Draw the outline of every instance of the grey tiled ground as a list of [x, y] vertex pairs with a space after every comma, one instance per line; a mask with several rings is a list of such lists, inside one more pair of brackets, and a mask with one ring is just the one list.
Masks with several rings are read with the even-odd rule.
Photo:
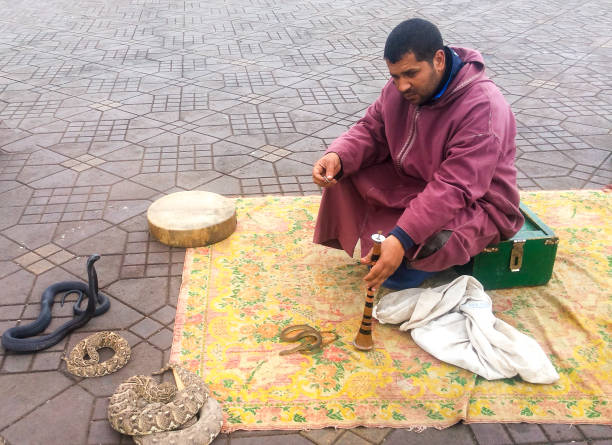
[[[418, 14], [439, 24], [448, 43], [475, 47], [483, 53], [490, 73], [512, 105], [517, 117], [519, 185], [524, 189], [601, 188], [612, 181], [612, 16], [609, 1], [597, 0], [488, 2], [444, 1], [361, 1], [233, 0], [229, 1], [125, 0], [49, 0], [42, 2], [0, 0], [0, 324], [0, 330], [36, 318], [41, 291], [55, 281], [85, 278], [84, 258], [95, 251], [104, 255], [98, 266], [101, 287], [112, 299], [111, 311], [48, 350], [35, 355], [16, 355], [0, 350], [0, 434], [13, 444], [113, 444], [130, 442], [112, 431], [105, 420], [106, 398], [125, 377], [159, 368], [168, 356], [184, 253], [149, 239], [144, 213], [153, 200], [173, 191], [200, 189], [235, 196], [320, 193], [310, 180], [310, 166], [327, 144], [358, 119], [389, 76], [380, 55], [387, 32], [402, 19]], [[530, 425], [459, 425], [443, 431], [429, 430], [421, 434], [401, 430], [367, 429], [253, 433], [240, 432], [218, 438], [215, 444], [296, 444], [513, 443], [611, 443], [612, 429], [604, 426]], [[116, 374], [92, 381], [74, 378], [67, 373], [60, 357], [87, 333], [102, 329], [120, 330], [134, 348], [130, 364]], [[55, 308], [54, 327], [69, 319], [70, 307]]]

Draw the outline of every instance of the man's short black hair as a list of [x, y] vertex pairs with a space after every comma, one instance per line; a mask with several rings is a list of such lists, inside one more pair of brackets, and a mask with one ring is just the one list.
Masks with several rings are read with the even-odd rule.
[[413, 53], [417, 61], [421, 61], [425, 60], [431, 63], [435, 54], [439, 49], [443, 49], [443, 42], [441, 34], [437, 27], [432, 23], [426, 20], [418, 18], [414, 18], [402, 22], [393, 29], [387, 38], [384, 50], [384, 58], [393, 64], [398, 62], [406, 53]]

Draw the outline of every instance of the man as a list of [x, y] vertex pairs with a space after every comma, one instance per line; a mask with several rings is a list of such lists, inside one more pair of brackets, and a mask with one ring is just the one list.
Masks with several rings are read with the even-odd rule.
[[357, 240], [361, 241], [362, 252], [370, 252], [361, 261], [371, 265], [371, 234], [380, 230], [389, 235], [382, 244], [381, 256], [365, 278], [367, 286], [376, 289], [381, 285], [395, 289], [418, 286], [431, 273], [467, 262], [489, 244], [511, 237], [522, 227], [523, 217], [519, 210], [519, 199], [514, 162], [516, 125], [511, 109], [496, 86], [485, 76], [482, 56], [475, 50], [445, 47], [436, 25], [421, 19], [412, 19], [400, 23], [389, 35], [385, 45], [384, 57], [392, 79], [386, 84], [377, 100], [368, 108], [365, 116], [329, 146], [325, 154], [313, 167], [313, 181], [324, 189], [313, 242], [342, 249], [352, 256]]

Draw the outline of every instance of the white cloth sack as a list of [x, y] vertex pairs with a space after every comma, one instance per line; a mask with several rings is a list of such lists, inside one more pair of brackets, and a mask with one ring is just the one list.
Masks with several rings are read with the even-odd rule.
[[373, 310], [373, 316], [382, 323], [401, 324], [400, 331], [411, 330], [412, 337], [416, 344], [435, 357], [440, 360], [471, 371], [489, 380], [514, 377], [518, 373], [526, 382], [548, 384], [557, 381], [560, 377], [544, 352], [535, 340], [521, 333], [513, 327], [493, 315], [491, 298], [485, 293], [480, 282], [471, 276], [463, 275], [446, 285], [425, 289], [413, 288], [386, 294]]

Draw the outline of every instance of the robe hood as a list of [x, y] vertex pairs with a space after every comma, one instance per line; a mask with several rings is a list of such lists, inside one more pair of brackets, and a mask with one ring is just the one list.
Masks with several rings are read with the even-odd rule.
[[485, 66], [483, 58], [480, 52], [472, 49], [457, 47], [449, 47], [459, 55], [464, 64], [453, 79], [448, 87], [447, 91], [437, 100], [430, 104], [426, 105], [432, 108], [443, 107], [460, 97], [462, 92], [466, 91], [466, 87], [479, 82], [491, 82], [485, 75]]

